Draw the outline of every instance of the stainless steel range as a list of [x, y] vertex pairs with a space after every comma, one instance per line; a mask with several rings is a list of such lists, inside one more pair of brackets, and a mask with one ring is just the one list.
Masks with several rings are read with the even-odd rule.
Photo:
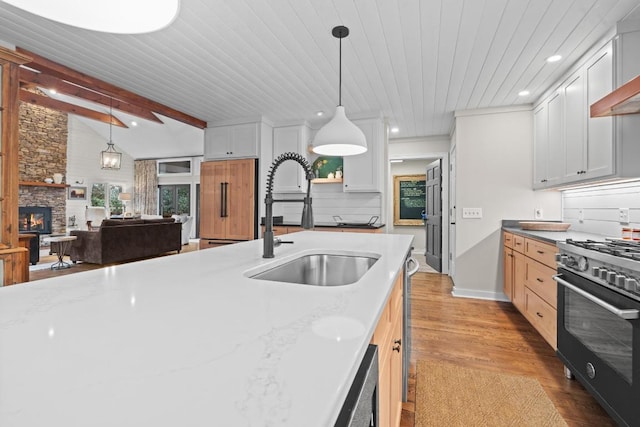
[[586, 241], [567, 240], [567, 243], [558, 243], [558, 273], [554, 278], [558, 284], [558, 355], [563, 362], [568, 376], [574, 375], [620, 425], [636, 426], [640, 424], [640, 243], [620, 240]]

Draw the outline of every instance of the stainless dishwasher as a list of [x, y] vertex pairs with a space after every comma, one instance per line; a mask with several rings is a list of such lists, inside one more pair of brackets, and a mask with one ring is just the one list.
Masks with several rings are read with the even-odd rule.
[[[411, 248], [408, 253], [403, 268], [403, 336], [402, 340], [403, 352], [403, 387], [402, 400], [406, 402], [407, 400], [408, 383], [410, 363], [411, 341], [411, 277], [419, 270], [419, 264], [417, 260], [412, 257]], [[410, 268], [409, 264], [414, 264]]]

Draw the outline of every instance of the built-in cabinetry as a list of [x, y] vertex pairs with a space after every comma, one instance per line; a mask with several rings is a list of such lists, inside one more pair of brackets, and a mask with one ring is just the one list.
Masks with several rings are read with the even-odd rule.
[[511, 301], [553, 348], [557, 348], [557, 289], [556, 284], [552, 277], [556, 272], [556, 265], [555, 260], [556, 246], [548, 243], [507, 232], [503, 232], [504, 278], [504, 291]]
[[628, 160], [640, 155], [640, 149], [635, 138], [640, 130], [640, 117], [590, 117], [590, 106], [632, 76], [640, 74], [640, 51], [636, 50], [640, 39], [640, 31], [625, 31], [606, 43], [598, 50], [590, 52], [561, 82], [547, 97], [539, 101], [534, 109], [534, 169], [533, 188], [538, 189], [559, 187], [574, 184], [640, 176], [640, 163]]
[[378, 413], [379, 425], [384, 426], [399, 426], [402, 409], [402, 359], [403, 348], [402, 344], [403, 300], [402, 286], [403, 274], [400, 273], [394, 284], [393, 289], [370, 342], [378, 346], [379, 364], [379, 374], [378, 395], [379, 409]]
[[255, 122], [207, 127], [205, 131], [204, 156], [205, 160], [244, 158], [259, 158], [260, 146], [263, 142], [270, 142], [270, 135], [264, 135], [271, 132], [271, 127], [266, 125], [260, 121]]
[[353, 120], [353, 123], [361, 129], [366, 137], [367, 145], [367, 151], [360, 155], [344, 157], [344, 161], [343, 168], [344, 172], [343, 183], [343, 191], [348, 192], [382, 192], [381, 188], [384, 175], [384, 122], [379, 118]]
[[[273, 128], [273, 159], [286, 152], [293, 152], [305, 155], [307, 151], [307, 147], [309, 138], [309, 128], [304, 125], [277, 127]], [[305, 172], [296, 162], [286, 161], [279, 166], [274, 178], [274, 182], [273, 193], [305, 193], [307, 188]]]
[[228, 242], [251, 240], [257, 237], [256, 214], [256, 159], [239, 159], [237, 160], [215, 161], [202, 162], [200, 173], [201, 182], [200, 187], [200, 247], [205, 248], [210, 245]]
[[[382, 118], [372, 118], [353, 120], [353, 123], [361, 129], [366, 137], [368, 149], [365, 153], [353, 156], [344, 156], [343, 161], [343, 179], [325, 179], [313, 182], [336, 183], [342, 182], [342, 191], [347, 192], [381, 192], [384, 174], [384, 123]], [[273, 160], [282, 153], [292, 151], [308, 157], [310, 164], [318, 157], [313, 154], [309, 154], [307, 149], [310, 142], [310, 130], [306, 125], [273, 127]], [[274, 184], [274, 193], [293, 193], [306, 192], [306, 179], [301, 168], [292, 162], [284, 162], [278, 169]]]

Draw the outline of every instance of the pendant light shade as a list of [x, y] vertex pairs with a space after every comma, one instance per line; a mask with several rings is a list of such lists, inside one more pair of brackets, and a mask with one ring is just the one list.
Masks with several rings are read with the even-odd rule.
[[345, 156], [361, 154], [367, 151], [366, 139], [364, 133], [357, 126], [347, 119], [344, 107], [340, 105], [336, 109], [335, 113], [332, 119], [318, 131], [315, 137], [313, 151], [319, 155]]
[[361, 154], [367, 151], [367, 145], [365, 135], [357, 126], [347, 119], [344, 107], [341, 102], [341, 39], [349, 35], [348, 27], [338, 26], [333, 28], [332, 35], [340, 40], [339, 81], [339, 103], [334, 114], [333, 118], [318, 131], [314, 139], [312, 149], [314, 153], [322, 155], [343, 156], [347, 156]]
[[107, 7], [96, 11], [96, 2], [72, 0], [0, 0], [11, 5], [47, 19], [76, 27], [95, 31], [119, 34], [142, 34], [160, 30], [171, 24], [177, 16], [180, 8], [180, 0], [110, 0]]

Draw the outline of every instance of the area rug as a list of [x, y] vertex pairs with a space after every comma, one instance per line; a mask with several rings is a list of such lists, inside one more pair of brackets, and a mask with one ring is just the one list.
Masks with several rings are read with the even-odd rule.
[[428, 361], [417, 361], [415, 427], [448, 426], [537, 426], [568, 426], [554, 406], [537, 380], [533, 378], [496, 373], [489, 371], [462, 367], [447, 363]]

